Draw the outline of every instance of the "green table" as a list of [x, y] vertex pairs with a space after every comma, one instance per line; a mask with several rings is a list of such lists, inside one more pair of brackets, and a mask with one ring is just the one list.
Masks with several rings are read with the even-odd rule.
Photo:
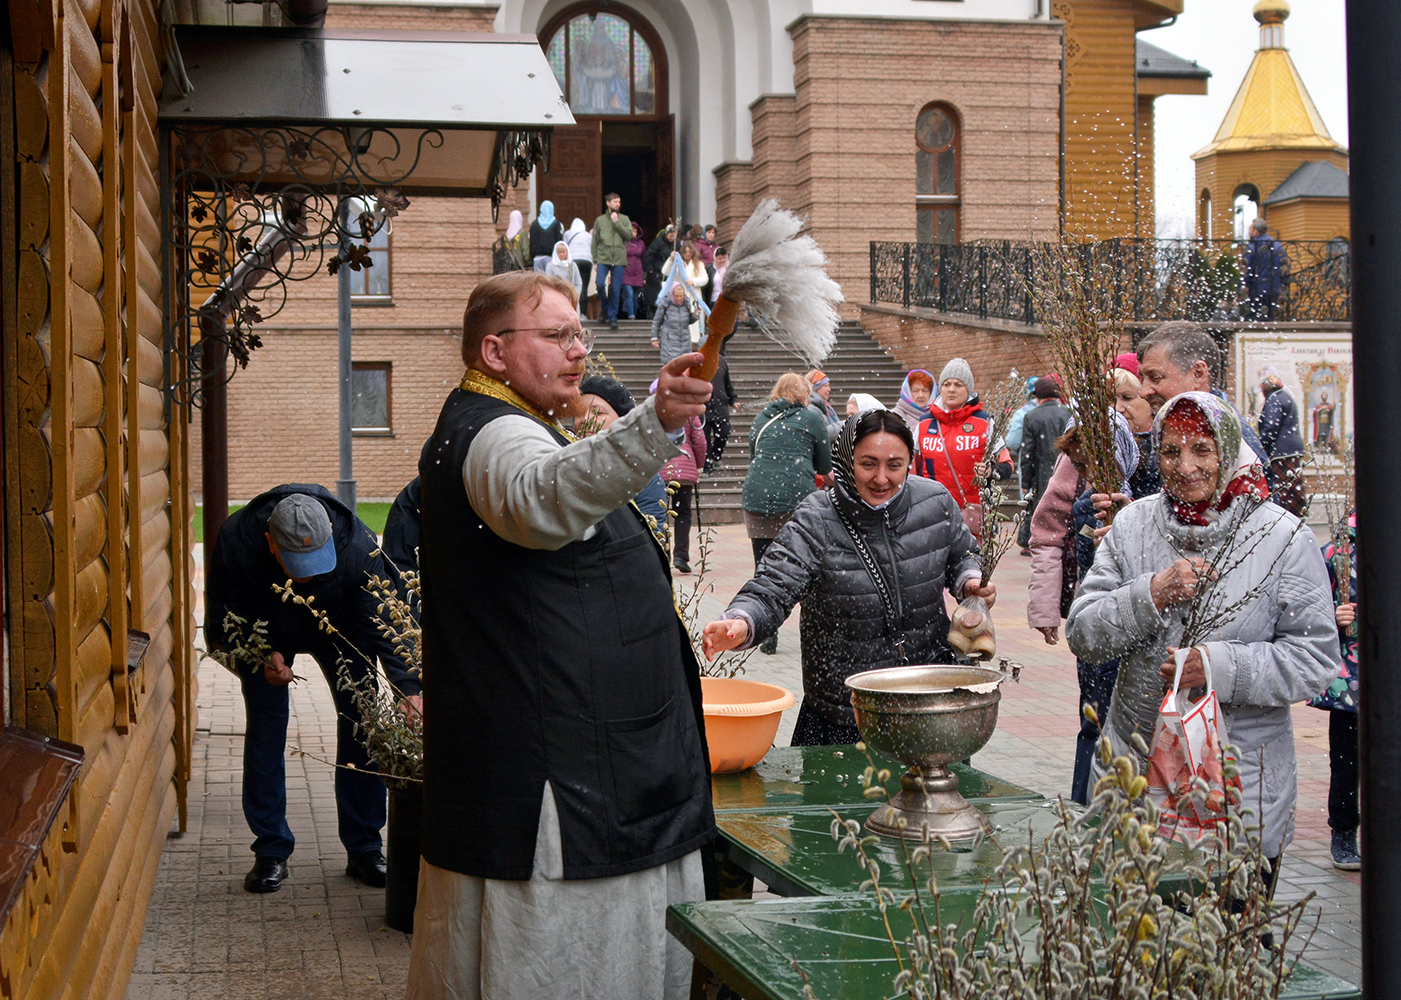
[[[725, 840], [725, 859], [764, 882], [775, 893], [786, 896], [838, 895], [857, 891], [867, 876], [850, 851], [838, 854], [838, 845], [831, 835], [832, 815], [825, 808], [788, 812], [718, 812], [717, 825]], [[993, 823], [993, 832], [972, 850], [934, 851], [930, 863], [941, 887], [980, 887], [994, 872], [1008, 846], [1040, 844], [1059, 822], [1053, 802], [1043, 799], [981, 799], [972, 802]], [[900, 840], [881, 838], [872, 853], [881, 866], [884, 884], [896, 891], [910, 888], [910, 877]], [[836, 809], [841, 816], [863, 822], [876, 805], [866, 800], [859, 805]], [[922, 862], [918, 869], [921, 882], [926, 882], [930, 867]]]
[[[803, 810], [854, 807], [866, 809], [874, 803], [864, 798], [859, 780], [868, 762], [866, 755], [851, 745], [772, 748], [758, 765], [739, 773], [712, 776], [713, 801], [716, 812], [739, 811], [747, 813], [778, 812], [787, 813]], [[969, 766], [954, 764], [951, 769], [959, 778], [961, 794], [971, 801], [986, 799], [1041, 799], [1040, 794]], [[887, 767], [893, 775], [889, 787], [898, 790], [899, 776], [906, 768], [871, 749], [871, 757], [878, 768]]]
[[[824, 1000], [873, 1000], [889, 996], [897, 966], [878, 911], [869, 897], [845, 896], [795, 900], [718, 901], [671, 906], [667, 914], [667, 930], [745, 1000], [790, 1000], [801, 995], [803, 983], [794, 963], [805, 973], [816, 995]], [[1340, 1000], [1362, 996], [1359, 990], [1349, 983], [1300, 963], [1281, 996], [1286, 1000]], [[943, 892], [940, 912], [944, 920], [958, 922], [975, 905], [976, 891]], [[898, 940], [904, 938], [908, 918], [892, 909], [892, 924]]]

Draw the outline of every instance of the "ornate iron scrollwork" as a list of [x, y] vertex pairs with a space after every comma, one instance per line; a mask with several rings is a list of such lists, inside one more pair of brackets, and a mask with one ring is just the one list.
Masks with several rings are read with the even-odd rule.
[[506, 195], [508, 188], [514, 188], [523, 180], [527, 179], [533, 168], [538, 166], [547, 173], [550, 153], [550, 133], [531, 131], [499, 132], [493, 163], [493, 171], [489, 189], [493, 223], [498, 219], [500, 205]]
[[[293, 289], [324, 270], [334, 274], [341, 265], [357, 270], [371, 266], [369, 240], [386, 222], [410, 205], [399, 188], [410, 180], [427, 152], [444, 146], [443, 130], [340, 125], [315, 127], [199, 126], [173, 128], [168, 135], [169, 179], [163, 192], [165, 222], [170, 238], [170, 307], [167, 319], [167, 348], [184, 356], [186, 364], [170, 368], [187, 374], [169, 387], [179, 404], [199, 406], [206, 370], [204, 342], [215, 340], [228, 351], [212, 351], [215, 364], [234, 358], [225, 378], [231, 379], [262, 343], [256, 329], [283, 310]], [[494, 217], [508, 186], [516, 185], [549, 156], [548, 136], [538, 132], [499, 133], [490, 189]], [[342, 214], [347, 200], [356, 208]]]
[[[1086, 244], [1086, 249], [1113, 277], [1123, 320], [1145, 322], [1186, 319], [1209, 323], [1254, 320], [1248, 277], [1250, 245], [1235, 241], [1123, 239]], [[870, 301], [1031, 324], [1037, 322], [1031, 291], [1033, 246], [1024, 243], [982, 241], [964, 244], [870, 243]], [[1277, 294], [1273, 310], [1274, 321], [1348, 321], [1351, 317], [1349, 246], [1344, 239], [1329, 241], [1283, 241], [1272, 263]]]

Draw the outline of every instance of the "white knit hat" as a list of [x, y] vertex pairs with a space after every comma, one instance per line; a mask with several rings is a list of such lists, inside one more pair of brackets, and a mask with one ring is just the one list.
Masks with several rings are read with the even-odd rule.
[[971, 396], [975, 390], [972, 371], [967, 361], [961, 358], [953, 358], [946, 365], [940, 374], [940, 385], [951, 378], [962, 382]]

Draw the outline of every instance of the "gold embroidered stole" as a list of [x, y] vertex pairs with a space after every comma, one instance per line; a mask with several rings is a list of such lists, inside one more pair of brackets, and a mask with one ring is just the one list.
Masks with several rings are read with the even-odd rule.
[[578, 439], [552, 417], [541, 411], [523, 397], [505, 382], [478, 370], [469, 368], [459, 386], [463, 390], [487, 395], [512, 405], [561, 433], [570, 443]]

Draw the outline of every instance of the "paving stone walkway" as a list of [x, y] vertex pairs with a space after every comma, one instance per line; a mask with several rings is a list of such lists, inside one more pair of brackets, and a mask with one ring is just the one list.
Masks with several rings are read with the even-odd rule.
[[[276, 895], [246, 894], [240, 882], [253, 861], [240, 805], [243, 708], [236, 680], [208, 659], [200, 666], [199, 716], [187, 833], [170, 835], [163, 856], [127, 1000], [316, 1000], [338, 998], [401, 1000], [411, 939], [384, 926], [383, 890], [369, 890], [344, 875], [345, 855], [338, 840], [331, 770], [327, 765], [288, 753], [289, 822], [298, 840], [290, 879]], [[1068, 794], [1078, 720], [1075, 665], [1063, 641], [1050, 647], [1024, 624], [1028, 561], [1012, 551], [998, 570], [999, 598], [995, 612], [1000, 652], [1026, 665], [1019, 684], [1005, 685], [997, 732], [973, 764], [1049, 795]], [[1300, 706], [1294, 710], [1300, 788], [1296, 839], [1286, 853], [1277, 898], [1293, 900], [1314, 892], [1318, 927], [1305, 956], [1309, 962], [1355, 983], [1360, 981], [1360, 875], [1331, 868], [1326, 811], [1328, 780], [1326, 713]], [[335, 718], [329, 691], [312, 663], [299, 661], [298, 672], [309, 678], [293, 687], [289, 743], [325, 760], [334, 756]], [[753, 574], [751, 550], [742, 526], [723, 526], [711, 544], [702, 614], [708, 620], [723, 611], [727, 599]], [[796, 612], [781, 630], [777, 655], [752, 654], [744, 676], [783, 685], [801, 694]], [[788, 744], [797, 712], [786, 712], [776, 743]], [[684, 589], [695, 577], [677, 577]]]

